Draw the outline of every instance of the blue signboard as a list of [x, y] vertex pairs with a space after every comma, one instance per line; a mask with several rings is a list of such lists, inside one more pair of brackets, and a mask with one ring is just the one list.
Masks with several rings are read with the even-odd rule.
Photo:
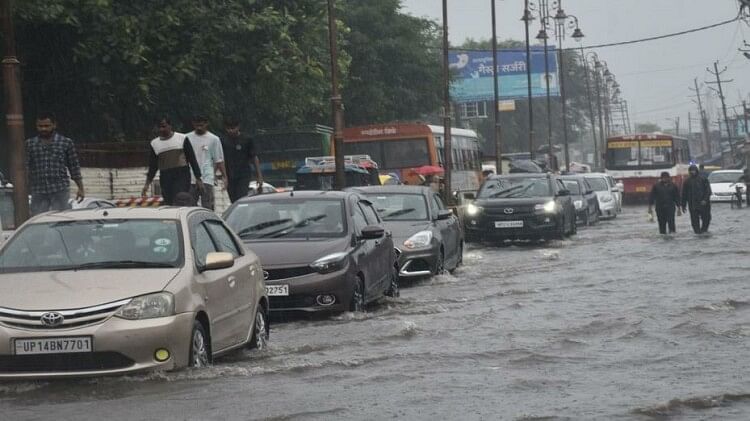
[[[454, 102], [492, 101], [494, 97], [493, 81], [494, 77], [493, 68], [492, 51], [472, 51], [450, 50], [450, 67], [454, 77], [451, 87], [451, 97]], [[526, 54], [525, 50], [498, 50], [498, 81], [500, 99], [505, 100], [528, 98]], [[544, 47], [532, 47], [530, 60], [532, 87], [532, 97], [546, 96]], [[557, 57], [555, 48], [549, 47], [548, 54], [550, 81], [550, 96], [559, 96], [559, 86], [557, 82]]]

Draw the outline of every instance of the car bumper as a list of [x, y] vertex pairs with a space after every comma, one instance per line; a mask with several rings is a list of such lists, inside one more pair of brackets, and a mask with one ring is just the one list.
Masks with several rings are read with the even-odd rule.
[[[195, 317], [195, 313], [182, 313], [175, 316], [133, 321], [112, 317], [99, 324], [77, 328], [54, 331], [29, 330], [0, 325], [0, 379], [28, 379], [82, 377], [119, 374], [156, 369], [170, 370], [188, 365], [190, 338]], [[82, 337], [92, 337], [93, 352], [52, 354], [22, 355], [15, 355], [14, 339]], [[166, 361], [160, 362], [155, 359], [156, 349], [167, 349], [171, 355]]]
[[404, 278], [413, 278], [430, 276], [434, 273], [438, 258], [439, 248], [435, 246], [432, 247], [414, 250], [405, 249], [401, 251], [398, 262], [400, 270], [399, 277]]
[[616, 209], [618, 208], [616, 200], [609, 202], [600, 202], [599, 204], [600, 212], [600, 216], [604, 218], [614, 218], [617, 214], [618, 210]]
[[532, 239], [553, 237], [559, 233], [559, 215], [525, 215], [527, 216], [513, 218], [523, 220], [523, 227], [519, 228], [496, 228], [495, 221], [499, 222], [504, 221], [504, 219], [487, 216], [467, 220], [465, 226], [465, 235], [468, 241], [498, 241], [508, 239]]
[[[349, 304], [353, 291], [353, 287], [349, 281], [351, 277], [347, 268], [342, 270], [326, 274], [314, 273], [292, 278], [265, 281], [267, 286], [288, 285], [289, 291], [289, 296], [269, 296], [270, 308], [272, 312], [287, 312], [292, 311], [315, 312], [339, 312], [349, 310]], [[324, 295], [333, 295], [335, 299], [334, 303], [329, 305], [322, 305], [317, 298]]]

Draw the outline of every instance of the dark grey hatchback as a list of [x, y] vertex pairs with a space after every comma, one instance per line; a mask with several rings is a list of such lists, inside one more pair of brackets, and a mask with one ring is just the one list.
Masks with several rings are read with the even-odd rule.
[[576, 218], [575, 209], [570, 197], [570, 193], [565, 187], [559, 176], [543, 173], [525, 173], [495, 176], [490, 176], [481, 186], [475, 202], [467, 207], [465, 225], [467, 241], [501, 241], [511, 239], [560, 239], [576, 233]]
[[453, 272], [462, 262], [463, 250], [463, 234], [459, 220], [444, 204], [440, 196], [427, 187], [393, 185], [351, 188], [361, 193], [376, 207], [385, 222], [386, 228], [392, 231], [396, 248], [401, 252], [399, 257], [400, 277], [424, 277], [442, 273], [446, 269]]
[[371, 203], [357, 193], [332, 191], [300, 191], [288, 193], [264, 194], [241, 199], [233, 204], [223, 215], [227, 223], [238, 235], [249, 249], [259, 256], [264, 270], [271, 311], [294, 311], [317, 312], [362, 311], [366, 304], [387, 295], [398, 295], [398, 273], [397, 258], [392, 239]]

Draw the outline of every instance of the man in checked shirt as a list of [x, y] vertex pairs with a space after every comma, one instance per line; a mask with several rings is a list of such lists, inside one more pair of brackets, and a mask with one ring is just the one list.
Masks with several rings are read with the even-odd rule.
[[84, 198], [85, 194], [78, 157], [73, 141], [56, 132], [56, 119], [53, 113], [42, 113], [37, 116], [36, 124], [38, 135], [26, 140], [26, 160], [31, 196], [31, 216], [52, 210], [64, 210], [69, 208], [69, 198], [70, 178], [74, 181], [78, 188], [76, 198], [79, 202]]

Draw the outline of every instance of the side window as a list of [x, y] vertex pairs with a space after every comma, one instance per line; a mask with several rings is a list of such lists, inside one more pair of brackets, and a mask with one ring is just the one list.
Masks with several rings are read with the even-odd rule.
[[436, 194], [433, 195], [433, 200], [435, 204], [436, 207], [437, 205], [437, 210], [442, 210], [446, 208], [440, 196]]
[[199, 267], [205, 265], [205, 260], [207, 253], [216, 252], [217, 250], [214, 243], [205, 226], [206, 225], [202, 223], [195, 226], [192, 236], [192, 246], [196, 263]]
[[219, 250], [218, 251], [231, 253], [236, 258], [242, 255], [240, 251], [231, 235], [223, 225], [217, 221], [206, 221], [206, 225], [217, 245]]
[[376, 212], [369, 203], [365, 202], [360, 202], [359, 204], [365, 216], [368, 225], [378, 225], [380, 222]]
[[353, 218], [355, 233], [360, 234], [365, 226], [367, 226], [367, 221], [362, 210], [360, 208], [358, 204], [354, 204], [353, 209]]

